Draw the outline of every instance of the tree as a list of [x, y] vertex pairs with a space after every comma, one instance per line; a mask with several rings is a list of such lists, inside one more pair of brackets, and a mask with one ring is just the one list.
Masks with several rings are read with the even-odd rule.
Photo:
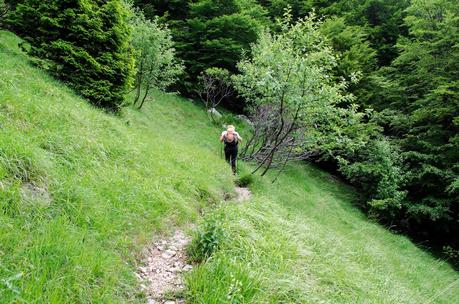
[[10, 11], [10, 8], [9, 4], [4, 1], [5, 0], [0, 0], [0, 27], [1, 29], [4, 25], [4, 21], [7, 16], [8, 12]]
[[335, 162], [340, 173], [363, 194], [363, 208], [369, 212], [373, 218], [377, 219], [386, 224], [394, 224], [395, 219], [399, 219], [403, 211], [403, 204], [407, 193], [402, 189], [406, 178], [404, 171], [403, 158], [397, 145], [382, 134], [381, 127], [376, 124], [372, 117], [374, 114], [372, 110], [358, 111], [355, 105], [347, 109], [334, 112], [325, 119], [317, 122], [314, 127], [309, 133], [309, 148], [317, 152], [316, 160], [323, 162]]
[[331, 71], [336, 65], [336, 57], [319, 31], [313, 16], [301, 20], [290, 26], [291, 16], [287, 11], [284, 19], [280, 22], [281, 33], [273, 34], [266, 30], [261, 34], [257, 43], [252, 48], [251, 59], [243, 59], [238, 65], [241, 74], [234, 77], [237, 90], [246, 100], [252, 108], [252, 120], [256, 122], [254, 131], [242, 154], [247, 159], [257, 160], [258, 165], [253, 173], [264, 167], [262, 176], [274, 165], [284, 166], [290, 159], [301, 156], [305, 157], [310, 153], [302, 147], [308, 136], [317, 123], [321, 123], [331, 115], [347, 115], [346, 110], [335, 107], [335, 105], [351, 97], [343, 94], [345, 83], [336, 84], [331, 77]]
[[[160, 24], [157, 18], [150, 20], [146, 19], [140, 11], [133, 10], [134, 17], [132, 19], [133, 32], [132, 39], [132, 44], [136, 51], [137, 69], [135, 80], [135, 88], [136, 92], [134, 101], [134, 105], [138, 104], [139, 110], [143, 106], [152, 88], [156, 88], [162, 90], [166, 89], [177, 80], [179, 75], [183, 73], [183, 65], [176, 58], [170, 31], [167, 27]], [[143, 97], [140, 99], [142, 88], [144, 91]]]
[[[337, 56], [320, 30], [322, 25], [312, 15], [295, 23], [291, 24], [291, 17], [288, 13], [278, 27], [282, 30], [275, 35], [266, 31], [261, 34], [258, 43], [252, 47], [252, 57], [241, 61], [238, 65], [241, 74], [233, 77], [238, 91], [251, 105], [251, 120], [254, 124], [253, 132], [241, 153], [243, 159], [256, 161], [257, 165], [253, 173], [263, 168], [261, 175], [265, 175], [270, 168], [277, 167], [280, 173], [288, 162], [295, 159], [307, 159], [313, 156], [323, 160], [330, 159], [338, 163], [338, 170], [353, 183], [363, 190], [367, 201], [365, 205], [368, 210], [380, 219], [387, 219], [399, 214], [405, 194], [400, 188], [403, 181], [401, 166], [401, 160], [397, 151], [381, 134], [381, 129], [375, 123], [369, 122], [371, 111], [360, 112], [354, 102], [354, 97], [346, 93], [347, 82], [336, 83], [333, 74], [337, 64]], [[352, 74], [349, 79], [353, 80]]]
[[406, 206], [408, 229], [424, 238], [430, 235], [436, 240], [443, 240], [450, 243], [454, 241], [454, 246], [459, 249], [459, 242], [456, 237], [459, 232], [457, 222], [459, 218], [459, 190], [458, 186], [459, 174], [459, 35], [459, 5], [457, 1], [442, 0], [414, 1], [407, 10], [406, 24], [409, 29], [409, 37], [400, 38], [397, 46], [401, 55], [395, 59], [390, 69], [386, 70], [387, 76], [393, 79], [399, 89], [391, 99], [392, 103], [388, 105], [387, 112], [392, 114], [388, 120], [390, 131], [397, 136], [403, 155], [406, 159], [408, 180], [406, 188], [409, 192]]
[[241, 57], [244, 51], [250, 49], [250, 44], [256, 41], [258, 34], [265, 19], [264, 10], [253, 1], [247, 0], [220, 0], [216, 1], [204, 0], [189, 3], [189, 11], [186, 20], [179, 20], [169, 21], [172, 28], [174, 39], [177, 43], [177, 50], [179, 57], [183, 59], [186, 67], [186, 74], [182, 80], [180, 89], [183, 93], [191, 95], [195, 93], [198, 85], [198, 76], [207, 69], [213, 67], [225, 69], [232, 73], [237, 72], [236, 63]]
[[233, 94], [233, 86], [231, 81], [230, 74], [227, 70], [218, 68], [210, 68], [202, 72], [200, 78], [200, 89], [198, 93], [204, 102], [206, 108], [210, 112], [212, 121], [215, 122], [214, 115], [215, 108], [220, 104], [223, 99], [228, 97]]
[[132, 50], [129, 44], [130, 38], [130, 32], [126, 19], [127, 15], [121, 2], [116, 0], [59, 1], [55, 0], [49, 1], [25, 0], [17, 4], [10, 23], [19, 35], [23, 37], [31, 46], [29, 54], [37, 58], [36, 62], [46, 69], [56, 77], [70, 84], [76, 91], [96, 105], [115, 111], [119, 110], [124, 104], [124, 96], [132, 81], [134, 62]]
[[[374, 79], [369, 77], [376, 68], [376, 51], [370, 47], [368, 40], [368, 34], [364, 27], [353, 25], [348, 25], [343, 17], [333, 17], [324, 20], [321, 25], [320, 30], [330, 41], [333, 48], [338, 55], [339, 59], [334, 70], [338, 81], [344, 77], [350, 83], [348, 91], [356, 97], [356, 102], [362, 105], [367, 105], [372, 103], [372, 92], [375, 86]], [[350, 82], [348, 78], [351, 74], [354, 78], [358, 74], [359, 82]]]
[[397, 55], [398, 53], [395, 45], [399, 36], [406, 35], [406, 30], [403, 21], [405, 15], [404, 11], [409, 4], [408, 0], [341, 0], [337, 1], [321, 0], [312, 0], [312, 7], [316, 8], [320, 15], [343, 17], [348, 25], [364, 27], [368, 34], [368, 38], [371, 47], [377, 51], [377, 56], [378, 66], [388, 66]]
[[134, 4], [142, 10], [147, 19], [153, 19], [157, 16], [163, 16], [167, 20], [182, 20], [186, 19], [188, 12], [189, 8], [188, 6], [190, 2], [189, 0], [134, 0]]
[[268, 10], [270, 16], [273, 20], [281, 17], [286, 9], [289, 9], [292, 15], [293, 20], [298, 20], [296, 19], [302, 18], [306, 16], [311, 12], [312, 4], [310, 0], [258, 0], [257, 2]]

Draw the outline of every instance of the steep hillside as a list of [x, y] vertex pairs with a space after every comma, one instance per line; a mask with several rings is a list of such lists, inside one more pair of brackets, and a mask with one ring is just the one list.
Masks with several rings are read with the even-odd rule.
[[289, 167], [276, 184], [257, 177], [251, 186], [254, 196], [250, 202], [238, 204], [224, 202], [223, 197], [233, 192], [234, 178], [219, 154], [218, 128], [212, 125], [200, 107], [182, 98], [157, 93], [141, 112], [129, 108], [116, 117], [93, 108], [63, 85], [32, 66], [17, 46], [18, 38], [7, 32], [0, 33], [0, 303], [145, 303], [133, 274], [140, 249], [161, 233], [172, 232], [175, 226], [185, 226], [191, 222], [197, 223], [201, 232], [207, 233], [217, 245], [210, 259], [198, 266], [186, 277], [187, 289], [185, 295], [189, 303], [454, 303], [459, 299], [458, 274], [445, 262], [437, 260], [418, 248], [405, 237], [394, 235], [370, 221], [351, 204], [357, 199], [353, 191], [332, 177], [310, 166], [299, 164]]
[[[0, 297], [5, 304], [13, 301], [33, 303], [123, 302], [134, 297], [136, 285], [132, 272], [135, 253], [149, 240], [156, 229], [168, 230], [169, 226], [195, 220], [201, 208], [210, 201], [219, 201], [223, 193], [232, 190], [232, 175], [217, 153], [211, 153], [199, 143], [199, 133], [211, 130], [200, 110], [191, 104], [179, 103], [176, 98], [165, 97], [157, 107], [148, 109], [149, 115], [128, 110], [119, 117], [106, 114], [92, 107], [61, 84], [31, 66], [17, 47], [18, 39], [9, 33], [0, 32], [0, 124], [0, 178], [1, 182], [0, 209]], [[193, 128], [175, 120], [175, 116], [182, 121], [193, 121]]]

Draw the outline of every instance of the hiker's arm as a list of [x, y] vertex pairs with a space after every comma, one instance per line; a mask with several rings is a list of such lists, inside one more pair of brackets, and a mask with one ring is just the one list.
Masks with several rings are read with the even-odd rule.
[[224, 131], [221, 133], [220, 140], [220, 141], [224, 141], [224, 137], [226, 133], [226, 131]]

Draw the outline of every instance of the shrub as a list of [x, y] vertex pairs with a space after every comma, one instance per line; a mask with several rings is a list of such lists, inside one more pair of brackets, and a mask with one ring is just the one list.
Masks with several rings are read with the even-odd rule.
[[448, 258], [454, 263], [458, 266], [459, 266], [459, 249], [456, 249], [449, 245], [447, 245], [443, 247], [443, 254]]
[[381, 219], [393, 219], [401, 210], [406, 193], [400, 189], [405, 177], [401, 166], [402, 160], [398, 150], [386, 140], [382, 139], [374, 139], [369, 141], [366, 145], [345, 156], [347, 159], [341, 156], [338, 157], [338, 161], [339, 169], [347, 179], [360, 188], [368, 199], [368, 207], [371, 214]]
[[[143, 105], [149, 95], [151, 89], [155, 88], [163, 91], [176, 82], [183, 71], [183, 65], [176, 57], [174, 45], [170, 31], [166, 26], [160, 23], [158, 18], [151, 20], [146, 19], [141, 11], [128, 5], [126, 9], [130, 11], [132, 16], [130, 20], [133, 30], [131, 43], [135, 49], [136, 59], [135, 95], [134, 104], [140, 103], [138, 105], [139, 110]], [[140, 96], [143, 88], [144, 92], [143, 97]]]
[[243, 174], [236, 182], [236, 184], [241, 187], [246, 187], [253, 183], [254, 179], [252, 174]]
[[132, 78], [134, 59], [129, 45], [130, 31], [126, 21], [126, 14], [120, 1], [114, 0], [60, 1], [55, 0], [49, 1], [26, 0], [18, 4], [10, 20], [11, 25], [22, 38], [31, 45], [29, 54], [37, 58], [37, 63], [58, 78], [70, 84], [84, 97], [88, 99], [95, 105], [116, 111], [122, 107], [124, 102], [124, 96]]
[[195, 237], [188, 248], [188, 254], [191, 261], [195, 262], [199, 262], [203, 261], [211, 256], [214, 252], [220, 248], [222, 240], [225, 238], [225, 232], [223, 228], [220, 220], [214, 215], [207, 218], [204, 222], [202, 226], [197, 232]]

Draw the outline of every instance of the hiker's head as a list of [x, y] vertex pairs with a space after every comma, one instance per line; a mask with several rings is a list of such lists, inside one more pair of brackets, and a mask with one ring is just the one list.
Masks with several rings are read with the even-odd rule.
[[227, 128], [227, 133], [234, 133], [235, 131], [235, 127], [232, 125], [228, 125]]

